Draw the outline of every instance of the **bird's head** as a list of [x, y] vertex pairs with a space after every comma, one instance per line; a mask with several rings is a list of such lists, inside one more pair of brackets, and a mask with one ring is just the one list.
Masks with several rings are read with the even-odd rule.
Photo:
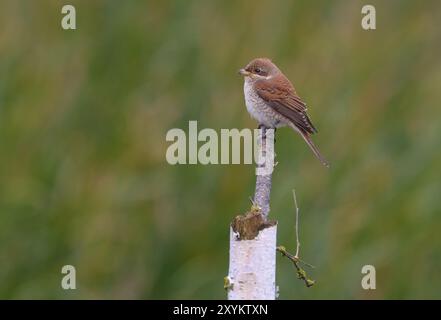
[[268, 58], [257, 58], [248, 63], [245, 68], [239, 70], [239, 74], [253, 81], [261, 79], [268, 79], [280, 72], [276, 65]]

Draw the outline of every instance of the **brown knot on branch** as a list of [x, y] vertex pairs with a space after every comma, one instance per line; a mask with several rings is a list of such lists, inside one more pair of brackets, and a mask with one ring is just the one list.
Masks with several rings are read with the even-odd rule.
[[261, 212], [261, 209], [255, 205], [253, 205], [250, 210], [243, 215], [239, 215], [234, 218], [231, 224], [232, 229], [237, 235], [237, 240], [251, 240], [255, 239], [260, 231], [266, 228], [276, 225], [276, 221], [267, 221]]

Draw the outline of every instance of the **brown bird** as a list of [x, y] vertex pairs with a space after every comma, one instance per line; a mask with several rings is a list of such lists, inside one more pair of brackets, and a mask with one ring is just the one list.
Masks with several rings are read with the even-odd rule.
[[258, 121], [259, 125], [268, 128], [275, 128], [286, 126], [290, 127], [300, 134], [311, 149], [314, 154], [321, 162], [324, 166], [329, 167], [329, 163], [320, 153], [318, 149], [314, 144], [310, 136], [318, 132], [306, 113], [307, 109], [306, 105], [297, 94], [293, 86], [286, 76], [281, 71], [270, 59], [264, 58], [258, 58], [251, 61], [244, 69], [240, 69], [239, 73], [244, 76], [244, 92], [246, 107], [251, 116]]

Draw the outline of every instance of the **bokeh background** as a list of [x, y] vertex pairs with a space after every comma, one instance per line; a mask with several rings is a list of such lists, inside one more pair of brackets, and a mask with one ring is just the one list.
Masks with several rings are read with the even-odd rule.
[[[441, 5], [439, 1], [368, 1], [377, 8], [377, 31], [365, 31], [360, 27], [362, 1], [238, 1], [0, 0], [0, 298], [224, 299], [223, 279], [228, 270], [228, 226], [233, 216], [248, 209], [254, 189], [254, 167], [250, 165], [169, 165], [165, 160], [167, 130], [177, 127], [188, 131], [188, 120], [198, 120], [200, 128], [255, 128], [244, 106], [242, 80], [235, 72], [254, 57], [270, 56], [296, 85], [298, 92], [310, 107], [310, 114], [319, 131], [315, 141], [332, 164], [330, 171], [321, 166], [299, 138], [288, 129], [278, 130], [276, 146], [278, 165], [274, 173], [271, 216], [279, 221], [278, 243], [294, 251], [294, 215], [291, 189], [296, 189], [301, 211], [301, 257], [317, 267], [309, 272], [318, 284], [306, 289], [288, 260], [278, 257], [277, 281], [282, 299], [330, 298], [343, 299], [441, 298], [441, 284], [441, 59]], [[61, 290], [61, 266], [72, 263], [77, 270], [77, 291]], [[64, 31], [60, 26], [63, 4], [74, 4], [77, 12], [77, 31]], [[361, 268], [368, 263], [377, 269], [377, 290], [365, 291], [361, 288]]]

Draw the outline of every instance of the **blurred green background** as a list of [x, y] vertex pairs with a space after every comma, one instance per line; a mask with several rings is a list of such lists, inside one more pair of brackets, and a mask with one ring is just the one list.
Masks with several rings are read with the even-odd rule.
[[[199, 128], [256, 128], [246, 111], [243, 98], [243, 81], [235, 72], [254, 57], [265, 56], [272, 58], [294, 83], [300, 96], [309, 104], [311, 118], [320, 131], [314, 140], [332, 164], [330, 171], [321, 166], [297, 135], [287, 128], [277, 131], [277, 167], [273, 176], [271, 216], [279, 221], [278, 242], [294, 250], [294, 216], [291, 189], [296, 187], [301, 213], [301, 256], [317, 268], [308, 272], [318, 282], [313, 288], [305, 288], [288, 260], [278, 257], [277, 281], [282, 299], [330, 298], [441, 298], [441, 87], [441, 5], [439, 1], [232, 1], [0, 0], [0, 298], [124, 298], [224, 299], [223, 278], [228, 272], [228, 226], [233, 216], [250, 208], [249, 197], [254, 191], [254, 167], [250, 165], [169, 165], [165, 160], [167, 130], [177, 127], [187, 130], [189, 120], [199, 120]], [[365, 31], [360, 27], [362, 5], [369, 3], [377, 8], [377, 31]], [[63, 4], [74, 4], [77, 11], [77, 30], [64, 31], [60, 26]], [[361, 268], [370, 263], [377, 269], [377, 290], [365, 291], [361, 288]], [[61, 290], [62, 265], [73, 264], [77, 271], [77, 291]]]

